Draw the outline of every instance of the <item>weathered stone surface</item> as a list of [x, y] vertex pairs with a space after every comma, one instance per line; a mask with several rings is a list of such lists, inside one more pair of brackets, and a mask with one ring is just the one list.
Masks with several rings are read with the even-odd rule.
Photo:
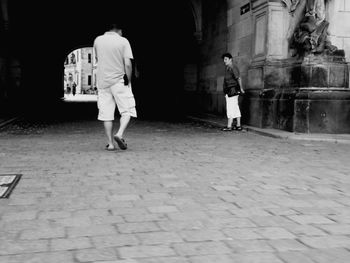
[[[279, 140], [260, 136], [247, 132], [222, 133], [219, 129], [188, 122], [170, 123], [139, 120], [130, 126], [127, 135], [130, 148], [126, 151], [108, 152], [104, 150], [103, 128], [97, 121], [82, 121], [54, 124], [46, 128], [43, 135], [12, 134], [11, 127], [0, 131], [1, 159], [0, 173], [17, 171], [19, 162], [23, 177], [11, 196], [18, 200], [33, 196], [32, 192], [23, 190], [38, 182], [46, 187], [35, 189], [38, 199], [36, 203], [29, 206], [25, 204], [11, 205], [8, 200], [0, 199], [0, 262], [12, 263], [35, 262], [45, 263], [49, 262], [164, 263], [223, 262], [236, 263], [247, 262], [290, 263], [309, 262], [322, 263], [333, 258], [344, 263], [349, 258], [350, 208], [349, 186], [348, 146], [334, 143]], [[86, 191], [93, 182], [100, 187], [91, 192]], [[85, 208], [70, 204], [83, 199]], [[56, 188], [64, 180], [65, 187]], [[263, 96], [274, 98], [276, 94]], [[100, 203], [101, 207], [93, 208]]]
[[[350, 91], [349, 87], [348, 66], [343, 60], [337, 61], [337, 56], [328, 56], [309, 56], [300, 61], [291, 59], [278, 61], [271, 61], [263, 63], [256, 63], [249, 69], [248, 74], [249, 79], [248, 86], [256, 89], [247, 89], [242, 106], [243, 115], [242, 121], [250, 125], [265, 128], [271, 127], [283, 130], [300, 132], [305, 133], [348, 133], [350, 130], [350, 125], [348, 119], [348, 107]], [[257, 78], [254, 74], [261, 69], [262, 75]]]

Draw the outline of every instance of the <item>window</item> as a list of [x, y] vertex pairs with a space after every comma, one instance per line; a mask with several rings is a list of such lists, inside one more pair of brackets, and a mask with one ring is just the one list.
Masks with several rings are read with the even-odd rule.
[[88, 63], [91, 63], [91, 53], [88, 53]]
[[73, 77], [72, 73], [69, 73], [68, 81], [72, 82], [73, 81]]
[[91, 75], [88, 75], [88, 85], [91, 85]]

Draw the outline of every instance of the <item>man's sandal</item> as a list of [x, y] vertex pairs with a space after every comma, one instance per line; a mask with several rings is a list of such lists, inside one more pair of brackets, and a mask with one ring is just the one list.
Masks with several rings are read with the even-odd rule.
[[105, 147], [105, 150], [110, 151], [115, 151], [115, 147], [113, 145], [113, 148], [109, 146], [111, 145], [107, 144]]
[[125, 150], [127, 149], [127, 142], [126, 144], [125, 139], [119, 137], [115, 135], [113, 137], [116, 142], [118, 145], [120, 149]]

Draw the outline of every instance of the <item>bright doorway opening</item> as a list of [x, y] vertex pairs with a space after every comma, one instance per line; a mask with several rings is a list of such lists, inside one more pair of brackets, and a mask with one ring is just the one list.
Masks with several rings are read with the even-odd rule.
[[66, 58], [64, 64], [64, 78], [63, 82], [64, 98], [65, 101], [97, 101], [96, 71], [96, 62], [94, 56], [92, 47], [86, 47], [82, 48], [76, 49], [69, 53]]

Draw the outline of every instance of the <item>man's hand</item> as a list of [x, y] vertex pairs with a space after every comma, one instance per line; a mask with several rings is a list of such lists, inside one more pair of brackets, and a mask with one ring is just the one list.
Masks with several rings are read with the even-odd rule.
[[127, 86], [128, 86], [129, 82], [129, 80], [126, 74], [125, 73], [123, 77], [124, 81], [124, 85]]

